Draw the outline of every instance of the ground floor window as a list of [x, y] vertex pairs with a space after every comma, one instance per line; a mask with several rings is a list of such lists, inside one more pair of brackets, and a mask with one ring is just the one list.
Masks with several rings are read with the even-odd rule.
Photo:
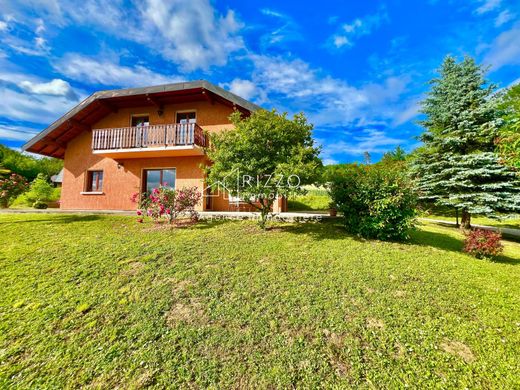
[[175, 189], [176, 172], [176, 168], [169, 168], [165, 169], [147, 169], [143, 171], [143, 190], [147, 192], [151, 192], [155, 188], [162, 186], [171, 188]]
[[87, 176], [86, 191], [89, 192], [101, 192], [103, 187], [103, 171], [89, 171], [87, 172]]

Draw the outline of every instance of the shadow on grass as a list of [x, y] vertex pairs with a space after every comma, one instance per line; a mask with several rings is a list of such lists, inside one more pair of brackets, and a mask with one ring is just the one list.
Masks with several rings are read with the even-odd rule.
[[362, 240], [348, 233], [339, 220], [324, 220], [320, 222], [310, 223], [297, 223], [276, 225], [268, 228], [271, 231], [279, 231], [294, 234], [301, 234], [306, 235], [316, 240], [335, 240], [349, 238], [357, 240]]
[[25, 223], [46, 223], [50, 222], [58, 224], [65, 224], [79, 222], [83, 222], [96, 221], [104, 218], [104, 215], [78, 215], [68, 214], [66, 215], [52, 215], [54, 216], [38, 219], [29, 219], [11, 220], [3, 222], [0, 222], [2, 224], [9, 224], [16, 223], [14, 224]]
[[[421, 230], [416, 230], [411, 233], [411, 239], [408, 244], [432, 247], [439, 249], [453, 252], [462, 253], [463, 243], [461, 239], [458, 239], [448, 234]], [[513, 258], [505, 255], [501, 255], [489, 260], [493, 262], [515, 265], [520, 265], [520, 259]]]
[[[307, 223], [284, 225], [271, 227], [271, 231], [280, 231], [295, 234], [304, 234], [316, 240], [335, 240], [347, 238], [362, 242], [369, 242], [372, 240], [366, 240], [348, 233], [339, 220], [326, 220], [319, 223]], [[462, 253], [463, 244], [462, 240], [447, 234], [436, 232], [426, 231], [417, 229], [411, 233], [411, 239], [404, 244], [426, 246], [457, 253]], [[520, 259], [511, 257], [504, 255], [489, 260], [493, 262], [515, 265], [520, 265]]]
[[202, 230], [214, 228], [214, 227], [222, 225], [229, 222], [233, 222], [232, 220], [218, 219], [200, 219], [193, 225], [189, 227], [196, 230]]

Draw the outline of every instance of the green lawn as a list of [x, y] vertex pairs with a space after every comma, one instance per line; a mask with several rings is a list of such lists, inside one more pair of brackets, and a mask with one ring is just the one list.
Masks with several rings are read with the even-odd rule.
[[308, 212], [310, 211], [329, 212], [329, 204], [331, 201], [330, 197], [325, 189], [320, 187], [312, 186], [307, 186], [306, 189], [307, 193], [304, 195], [299, 195], [290, 197], [288, 201], [288, 211], [292, 212], [295, 211], [304, 211]]
[[[505, 216], [499, 219], [495, 219], [483, 216], [472, 216], [471, 221], [472, 224], [479, 225], [492, 226], [502, 228], [507, 228], [520, 229], [520, 218], [517, 216]], [[426, 214], [422, 217], [430, 219], [441, 220], [455, 222], [456, 220], [455, 214], [448, 213], [440, 214], [434, 213], [436, 214]], [[459, 224], [460, 222], [460, 215], [459, 217]]]
[[333, 223], [311, 224], [278, 224], [265, 233], [250, 221], [201, 223], [193, 228], [166, 230], [136, 223], [133, 217], [28, 214], [24, 215], [0, 215], [0, 286], [0, 388], [56, 388], [85, 386], [94, 388], [185, 387], [307, 387], [425, 388], [518, 388], [520, 384], [520, 244], [507, 243], [504, 256], [494, 261], [475, 259], [459, 252], [462, 239], [457, 230], [431, 225], [421, 226], [408, 244], [365, 241], [350, 236]]

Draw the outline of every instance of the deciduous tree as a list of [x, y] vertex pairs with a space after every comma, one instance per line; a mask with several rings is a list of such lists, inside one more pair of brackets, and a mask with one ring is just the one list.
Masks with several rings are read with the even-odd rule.
[[263, 229], [277, 197], [301, 192], [300, 186], [316, 182], [322, 164], [318, 156], [319, 150], [312, 138], [312, 125], [308, 123], [303, 114], [295, 115], [293, 119], [289, 119], [286, 114], [281, 115], [274, 111], [259, 110], [244, 119], [238, 111], [230, 116], [234, 129], [212, 134], [208, 155], [213, 164], [206, 168], [208, 185], [226, 190], [231, 196], [238, 197], [260, 212], [260, 224]]

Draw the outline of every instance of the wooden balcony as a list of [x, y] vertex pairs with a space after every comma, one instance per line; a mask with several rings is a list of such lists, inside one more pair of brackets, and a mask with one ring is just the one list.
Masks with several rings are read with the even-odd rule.
[[108, 157], [117, 158], [165, 157], [168, 156], [193, 156], [205, 154], [203, 149], [207, 144], [207, 138], [203, 130], [199, 125], [194, 123], [184, 124], [169, 124], [129, 127], [118, 128], [92, 129], [92, 149], [94, 154], [100, 154]]

